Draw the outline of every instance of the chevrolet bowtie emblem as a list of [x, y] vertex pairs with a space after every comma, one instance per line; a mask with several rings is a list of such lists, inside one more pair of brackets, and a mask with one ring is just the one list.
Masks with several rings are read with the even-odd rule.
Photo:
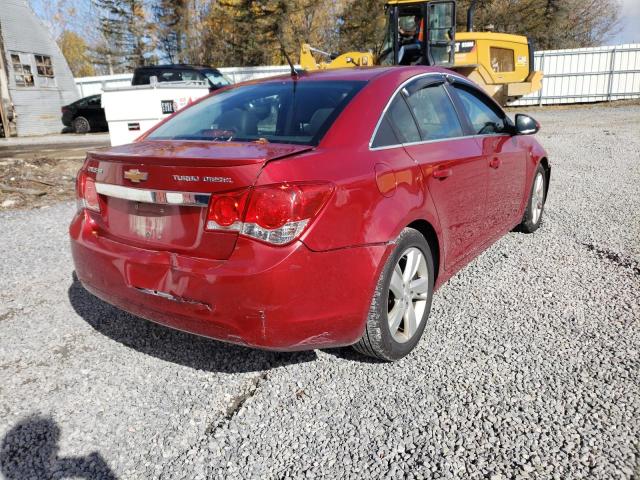
[[130, 180], [131, 182], [138, 183], [141, 181], [143, 181], [147, 180], [148, 176], [148, 172], [142, 172], [137, 169], [132, 169], [124, 172], [124, 178]]

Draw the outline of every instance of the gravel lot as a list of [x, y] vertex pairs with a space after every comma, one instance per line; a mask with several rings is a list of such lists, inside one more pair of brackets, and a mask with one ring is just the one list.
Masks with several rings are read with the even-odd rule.
[[281, 478], [285, 477], [528, 478], [640, 478], [640, 105], [532, 111], [544, 125], [540, 137], [552, 157], [552, 187], [543, 227], [534, 235], [509, 234], [449, 282], [434, 297], [432, 314], [421, 344], [414, 354], [395, 364], [375, 363], [347, 349], [285, 354], [268, 353], [231, 346], [173, 331], [124, 314], [92, 297], [75, 282], [65, 229], [75, 207], [65, 202], [48, 208], [0, 213], [0, 470], [6, 479], [49, 478]]

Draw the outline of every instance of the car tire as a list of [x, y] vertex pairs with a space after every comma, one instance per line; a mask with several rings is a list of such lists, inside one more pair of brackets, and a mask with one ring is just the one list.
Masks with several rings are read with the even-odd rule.
[[[353, 347], [362, 354], [386, 361], [398, 360], [411, 352], [420, 340], [430, 313], [434, 281], [434, 265], [431, 250], [424, 236], [415, 229], [405, 228], [397, 238], [395, 249], [387, 260], [378, 280], [369, 311], [363, 336]], [[413, 321], [410, 315], [413, 311]]]
[[80, 116], [73, 120], [73, 126], [75, 133], [82, 134], [88, 133], [91, 130], [89, 121], [84, 117]]
[[527, 205], [522, 221], [516, 229], [525, 233], [533, 233], [541, 226], [547, 192], [546, 183], [546, 176], [542, 165], [539, 164], [535, 172]]

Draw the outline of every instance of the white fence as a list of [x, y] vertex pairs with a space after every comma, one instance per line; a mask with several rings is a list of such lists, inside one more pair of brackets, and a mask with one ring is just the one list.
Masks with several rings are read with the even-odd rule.
[[517, 101], [512, 105], [538, 105], [593, 102], [640, 98], [640, 44], [627, 44], [623, 45], [565, 50], [554, 50], [535, 52], [535, 68], [544, 72], [542, 89]]
[[[640, 44], [627, 44], [623, 45], [567, 50], [554, 50], [535, 52], [535, 69], [544, 71], [544, 78], [541, 90], [520, 99], [511, 105], [538, 105], [608, 101], [622, 99], [640, 98]], [[102, 92], [105, 86], [112, 87], [130, 85], [132, 74], [122, 74], [110, 76], [75, 78], [79, 93], [82, 97]], [[223, 68], [219, 70], [235, 82], [289, 73], [289, 66], [263, 66], [265, 67]]]

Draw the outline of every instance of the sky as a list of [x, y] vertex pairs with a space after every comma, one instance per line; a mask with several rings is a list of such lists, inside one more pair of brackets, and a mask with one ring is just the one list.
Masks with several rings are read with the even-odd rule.
[[[640, 43], [640, 0], [619, 0], [622, 6], [620, 30], [611, 35], [604, 43], [610, 45], [626, 43]], [[44, 8], [43, 5], [52, 2], [45, 0], [29, 0], [35, 11], [42, 17]], [[82, 10], [90, 8], [91, 0], [76, 0], [76, 6]]]
[[619, 0], [622, 5], [620, 31], [612, 36], [607, 43], [611, 45], [626, 43], [640, 43], [640, 0]]

